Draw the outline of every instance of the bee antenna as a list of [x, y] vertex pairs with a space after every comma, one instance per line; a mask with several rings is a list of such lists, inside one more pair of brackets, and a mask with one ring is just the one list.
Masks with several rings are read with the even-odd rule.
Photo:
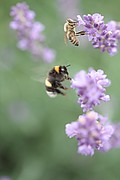
[[69, 64], [67, 65], [65, 66], [67, 67], [72, 66]]

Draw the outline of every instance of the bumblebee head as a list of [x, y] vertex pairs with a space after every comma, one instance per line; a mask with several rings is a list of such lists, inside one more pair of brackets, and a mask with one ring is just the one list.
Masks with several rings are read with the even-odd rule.
[[68, 66], [55, 66], [54, 68], [57, 73], [63, 75], [65, 78], [66, 79], [70, 80], [71, 78], [70, 79], [69, 74], [67, 70], [67, 67], [71, 65], [66, 65]]

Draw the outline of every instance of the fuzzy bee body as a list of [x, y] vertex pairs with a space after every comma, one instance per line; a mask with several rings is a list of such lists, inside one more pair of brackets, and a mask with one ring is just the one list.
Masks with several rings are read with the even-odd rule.
[[85, 32], [84, 31], [76, 32], [76, 30], [75, 29], [78, 23], [77, 21], [71, 19], [67, 19], [65, 24], [64, 25], [64, 33], [65, 31], [64, 40], [66, 44], [68, 39], [72, 44], [76, 45], [74, 46], [79, 46], [79, 41], [77, 37], [77, 36], [84, 35], [85, 35]]
[[71, 78], [70, 78], [68, 73], [67, 68], [69, 65], [67, 66], [54, 66], [52, 70], [50, 70], [49, 74], [48, 72], [48, 76], [45, 80], [46, 94], [47, 92], [48, 96], [52, 97], [56, 97], [58, 95], [56, 94], [66, 95], [65, 93], [60, 90], [60, 88], [66, 90], [67, 90], [67, 88], [63, 86], [61, 82], [63, 82], [65, 80], [71, 80]]

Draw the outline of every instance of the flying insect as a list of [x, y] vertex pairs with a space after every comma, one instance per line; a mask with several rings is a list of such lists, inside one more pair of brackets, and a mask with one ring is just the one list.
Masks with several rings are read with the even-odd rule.
[[64, 25], [64, 33], [65, 31], [64, 38], [65, 44], [67, 44], [67, 40], [69, 40], [73, 45], [78, 46], [79, 46], [79, 41], [77, 37], [77, 36], [84, 35], [85, 35], [85, 31], [81, 31], [77, 32], [76, 31], [75, 27], [76, 28], [78, 24], [78, 21], [76, 20], [71, 19], [67, 19], [65, 24]]
[[52, 97], [56, 97], [59, 93], [60, 94], [64, 96], [67, 95], [59, 89], [67, 90], [68, 88], [62, 85], [62, 82], [66, 80], [71, 80], [70, 76], [69, 78], [69, 74], [67, 68], [67, 67], [71, 65], [66, 65], [68, 66], [55, 66], [50, 70], [46, 79], [45, 80], [46, 94], [47, 92], [48, 96]]

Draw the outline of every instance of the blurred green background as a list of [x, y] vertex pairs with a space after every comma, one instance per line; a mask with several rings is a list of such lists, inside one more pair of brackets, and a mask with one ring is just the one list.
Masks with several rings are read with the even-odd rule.
[[9, 28], [9, 24], [12, 19], [9, 15], [10, 7], [21, 1], [13, 0], [1, 0], [0, 3], [0, 176], [9, 176], [13, 180], [89, 180], [120, 180], [120, 149], [115, 149], [106, 153], [96, 152], [93, 157], [87, 157], [77, 154], [77, 142], [73, 139], [69, 139], [66, 135], [64, 130], [65, 124], [77, 119], [82, 112], [81, 109], [77, 103], [77, 97], [74, 90], [69, 90], [66, 97], [59, 96], [53, 100], [46, 95], [44, 84], [38, 82], [33, 80], [36, 76], [40, 78], [46, 75], [46, 71], [55, 65], [64, 65], [71, 64], [71, 67], [69, 68], [70, 76], [73, 77], [75, 73], [82, 69], [86, 70], [90, 67], [94, 67], [96, 69], [102, 68], [108, 76], [108, 78], [112, 80], [112, 85], [107, 91], [111, 96], [111, 103], [102, 104], [97, 110], [104, 115], [108, 115], [110, 120], [114, 122], [120, 121], [120, 87], [119, 83], [120, 79], [120, 52], [112, 58], [106, 53], [102, 54], [99, 50], [94, 49], [90, 43], [81, 37], [81, 47], [75, 47], [70, 44], [65, 45], [63, 39], [64, 34], [63, 29], [63, 25], [67, 16], [81, 14], [81, 15], [90, 13], [90, 14], [98, 12], [105, 16], [105, 22], [112, 20], [119, 21], [120, 19], [120, 1], [118, 0], [112, 1], [106, 0], [91, 0], [93, 1], [83, 0], [79, 1], [73, 0], [53, 0], [49, 1], [41, 0], [26, 0], [30, 7], [30, 9], [36, 11], [36, 19], [44, 24], [46, 28], [44, 32], [46, 36], [46, 44], [51, 48], [55, 49], [56, 53], [56, 60], [50, 65], [46, 64], [42, 61], [35, 61], [28, 52], [23, 52], [16, 47], [16, 34]]

